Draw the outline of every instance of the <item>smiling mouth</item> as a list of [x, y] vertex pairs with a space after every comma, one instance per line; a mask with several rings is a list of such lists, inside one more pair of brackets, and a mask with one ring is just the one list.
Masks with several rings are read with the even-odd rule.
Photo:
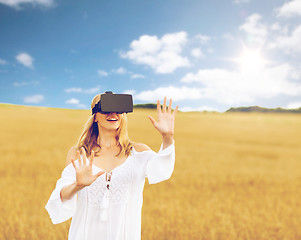
[[107, 121], [112, 122], [117, 122], [118, 120], [118, 118], [116, 117], [109, 117], [108, 116]]

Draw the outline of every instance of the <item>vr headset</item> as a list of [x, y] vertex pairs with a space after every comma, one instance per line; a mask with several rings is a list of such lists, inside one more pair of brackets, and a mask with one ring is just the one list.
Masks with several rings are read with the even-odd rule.
[[103, 114], [108, 114], [112, 112], [116, 112], [118, 114], [124, 113], [133, 112], [133, 104], [132, 95], [128, 94], [114, 94], [110, 91], [106, 91], [105, 94], [101, 94], [101, 100], [96, 104], [92, 110], [92, 115], [97, 112], [99, 112]]

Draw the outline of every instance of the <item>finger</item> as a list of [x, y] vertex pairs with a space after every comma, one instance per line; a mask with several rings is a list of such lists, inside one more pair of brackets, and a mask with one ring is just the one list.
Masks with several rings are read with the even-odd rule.
[[168, 113], [171, 114], [171, 108], [172, 104], [172, 100], [171, 98], [169, 104], [168, 109]]
[[82, 165], [81, 157], [80, 152], [81, 151], [77, 150], [77, 157], [79, 165], [80, 168]]
[[148, 117], [154, 126], [156, 126], [157, 123], [153, 117], [149, 116]]
[[94, 157], [94, 152], [92, 149], [91, 153], [90, 162], [89, 161], [89, 165], [91, 168], [93, 163]]
[[94, 175], [95, 180], [96, 179], [100, 176], [105, 173], [105, 171], [102, 171], [98, 172], [98, 173]]
[[83, 146], [82, 148], [83, 162], [84, 165], [86, 165], [86, 152]]
[[163, 113], [167, 112], [166, 111], [166, 95], [164, 98], [163, 109]]
[[174, 111], [173, 113], [174, 117], [177, 112], [179, 106], [177, 104], [177, 106]]
[[160, 102], [161, 101], [157, 100], [157, 106], [158, 114], [163, 113], [161, 111], [161, 107]]
[[73, 159], [71, 159], [71, 162], [73, 166], [75, 169], [76, 171], [77, 169], [77, 168], [75, 164]]
[[106, 172], [104, 171], [101, 171], [95, 175], [100, 176]]

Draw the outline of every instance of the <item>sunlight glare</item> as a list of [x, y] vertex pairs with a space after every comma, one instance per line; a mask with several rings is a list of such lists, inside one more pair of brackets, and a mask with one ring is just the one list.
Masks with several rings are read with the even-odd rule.
[[240, 58], [236, 59], [237, 62], [241, 65], [244, 70], [258, 70], [262, 68], [265, 64], [266, 62], [262, 57], [259, 51], [260, 50], [251, 50], [245, 49], [244, 52]]

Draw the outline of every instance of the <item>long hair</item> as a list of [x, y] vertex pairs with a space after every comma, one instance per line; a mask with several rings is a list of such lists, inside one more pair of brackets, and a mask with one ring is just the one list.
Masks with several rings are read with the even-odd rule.
[[[94, 121], [96, 113], [88, 119], [84, 126], [83, 132], [78, 140], [77, 145], [77, 149], [84, 147], [88, 158], [91, 154], [91, 152], [93, 149], [96, 154], [100, 151], [101, 147], [97, 142], [98, 137], [100, 137], [97, 122]], [[128, 157], [133, 146], [133, 142], [129, 139], [127, 131], [127, 117], [125, 112], [121, 116], [120, 126], [117, 130], [116, 139], [118, 143], [120, 150], [116, 157], [126, 155]], [[101, 98], [101, 94], [97, 94], [93, 99], [91, 103], [91, 109], [93, 109], [95, 105], [99, 102]]]

